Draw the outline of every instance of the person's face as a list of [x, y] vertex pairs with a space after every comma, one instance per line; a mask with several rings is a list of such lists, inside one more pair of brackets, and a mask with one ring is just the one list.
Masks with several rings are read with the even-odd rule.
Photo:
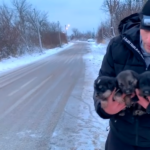
[[140, 29], [140, 33], [143, 43], [144, 48], [149, 54], [150, 52], [150, 31], [142, 29]]

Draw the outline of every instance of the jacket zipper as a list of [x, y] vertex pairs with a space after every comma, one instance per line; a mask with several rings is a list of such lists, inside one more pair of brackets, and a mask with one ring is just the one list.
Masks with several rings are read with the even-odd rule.
[[138, 118], [136, 118], [135, 122], [136, 120], [136, 136], [135, 143], [137, 147], [138, 145], [138, 127], [139, 121], [138, 123]]
[[[139, 51], [135, 50], [135, 48], [131, 47], [131, 44], [128, 44], [132, 42], [125, 37], [123, 37], [123, 41], [127, 44], [128, 48], [132, 50], [132, 51], [136, 51], [137, 53], [143, 61], [145, 65], [145, 71], [149, 70], [148, 69], [148, 68], [145, 61], [143, 54], [138, 50]], [[129, 43], [127, 42], [130, 41]], [[134, 45], [134, 44], [133, 43], [133, 45]], [[140, 54], [141, 54], [141, 55], [140, 56]]]

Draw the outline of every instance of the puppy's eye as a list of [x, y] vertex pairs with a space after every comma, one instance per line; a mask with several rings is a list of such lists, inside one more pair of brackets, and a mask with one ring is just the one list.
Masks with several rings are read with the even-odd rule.
[[102, 89], [104, 87], [101, 85], [100, 84], [99, 89]]

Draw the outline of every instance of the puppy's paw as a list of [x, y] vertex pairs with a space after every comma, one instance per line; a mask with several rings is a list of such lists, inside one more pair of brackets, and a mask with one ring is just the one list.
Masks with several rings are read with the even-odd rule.
[[135, 110], [133, 113], [134, 116], [141, 116], [145, 114], [146, 114], [146, 112], [142, 110]]
[[133, 116], [137, 116], [138, 114], [138, 110], [134, 110], [133, 112]]
[[103, 109], [107, 107], [108, 102], [106, 101], [101, 101], [101, 106]]
[[114, 95], [113, 99], [119, 103], [123, 103], [124, 101], [125, 100], [121, 97], [117, 95]]
[[145, 114], [146, 114], [146, 112], [142, 110], [139, 110], [138, 115], [141, 116]]

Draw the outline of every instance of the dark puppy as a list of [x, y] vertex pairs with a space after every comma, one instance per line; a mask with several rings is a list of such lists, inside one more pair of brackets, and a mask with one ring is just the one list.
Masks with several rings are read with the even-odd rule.
[[141, 96], [145, 97], [150, 96], [150, 71], [147, 71], [145, 72], [141, 74], [140, 73], [138, 84], [138, 88], [140, 92], [140, 96]]
[[[139, 76], [138, 73], [135, 72], [131, 70], [127, 70], [123, 71], [117, 75], [116, 80], [117, 78], [118, 90], [119, 88], [118, 93], [117, 91], [114, 97], [114, 99], [120, 103], [125, 102], [126, 106], [129, 107], [130, 107], [132, 103], [131, 102], [131, 96], [132, 98], [134, 94], [135, 96], [135, 89], [136, 89]], [[122, 98], [121, 95], [124, 94], [126, 95], [125, 98]]]
[[[148, 96], [150, 96], [150, 71], [147, 71], [139, 75], [138, 86], [139, 91], [140, 93], [138, 94], [148, 100], [147, 97]], [[146, 110], [141, 106], [138, 104], [137, 110], [134, 111], [134, 115], [139, 115], [140, 116], [144, 114], [146, 114]]]
[[94, 88], [96, 96], [101, 102], [101, 107], [104, 108], [107, 106], [107, 99], [111, 94], [114, 89], [115, 89], [116, 85], [116, 79], [112, 77], [102, 76], [103, 77], [99, 77], [95, 80], [94, 84]]

